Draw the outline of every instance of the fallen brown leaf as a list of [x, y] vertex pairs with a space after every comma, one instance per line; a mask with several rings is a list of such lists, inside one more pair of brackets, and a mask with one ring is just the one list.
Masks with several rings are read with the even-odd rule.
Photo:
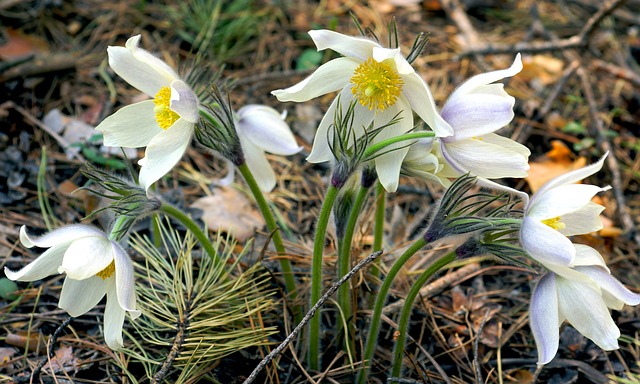
[[263, 217], [253, 206], [244, 194], [236, 189], [229, 187], [220, 187], [215, 190], [214, 195], [200, 198], [193, 203], [190, 207], [201, 209], [203, 212], [202, 219], [210, 230], [225, 232], [232, 236], [237, 240], [243, 242], [253, 236], [256, 230], [262, 228], [265, 223]]

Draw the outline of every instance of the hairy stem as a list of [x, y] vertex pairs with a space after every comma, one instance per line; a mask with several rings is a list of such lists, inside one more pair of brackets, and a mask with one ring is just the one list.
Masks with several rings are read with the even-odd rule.
[[361, 269], [376, 259], [383, 251], [379, 251], [371, 254], [366, 258], [361, 261], [350, 271], [338, 281], [332, 284], [325, 294], [315, 303], [305, 315], [302, 320], [278, 347], [277, 347], [263, 359], [243, 383], [244, 384], [252, 384], [264, 367], [284, 350], [298, 335], [304, 326], [313, 318], [316, 312], [338, 289], [342, 285]]
[[[383, 184], [378, 183], [376, 189], [376, 195], [374, 223], [374, 232], [373, 251], [381, 250], [382, 248], [384, 233], [386, 198], [386, 191], [382, 185]], [[372, 268], [371, 273], [373, 277], [380, 277], [380, 259], [378, 259]]]
[[[272, 233], [272, 239], [277, 252], [279, 256], [279, 261], [285, 282], [285, 287], [291, 299], [295, 299], [297, 295], [296, 284], [291, 264], [288, 258], [286, 258], [286, 252], [280, 231], [266, 199], [259, 187], [253, 175], [246, 164], [247, 163], [237, 166], [254, 197], [260, 211], [265, 220], [268, 231]], [[294, 314], [297, 322], [301, 319], [302, 311], [298, 306], [294, 306]]]
[[[338, 276], [344, 276], [351, 269], [351, 247], [357, 221], [367, 196], [369, 189], [365, 187], [361, 187], [358, 192], [350, 212], [343, 238], [339, 240], [338, 267]], [[351, 298], [351, 290], [349, 284], [346, 284], [338, 290], [338, 301], [339, 305], [342, 310], [348, 329], [345, 329], [345, 333], [349, 332], [349, 337], [345, 337], [345, 351], [349, 356], [353, 356], [354, 350], [353, 346], [349, 341], [353, 341], [353, 332], [355, 328], [355, 318], [353, 315], [353, 306]]]
[[365, 346], [363, 358], [366, 368], [360, 371], [357, 382], [360, 384], [366, 383], [368, 374], [377, 342], [382, 312], [387, 295], [396, 276], [407, 261], [417, 252], [424, 247], [427, 243], [425, 239], [421, 237], [403, 253], [394, 264], [382, 283], [375, 302], [372, 318]]
[[[311, 281], [311, 299], [310, 297], [311, 306], [319, 300], [322, 294], [323, 256], [325, 236], [331, 212], [339, 190], [336, 186], [330, 185], [326, 193], [317, 223], [314, 244], [312, 260]], [[310, 326], [308, 360], [309, 369], [319, 371], [320, 363], [320, 316], [313, 316], [310, 321]]]
[[177, 220], [189, 230], [193, 234], [217, 268], [222, 266], [223, 262], [219, 258], [217, 253], [207, 235], [203, 231], [190, 217], [180, 210], [168, 204], [163, 202], [159, 208], [161, 212]]
[[369, 158], [373, 156], [378, 152], [382, 151], [387, 147], [391, 145], [405, 141], [416, 140], [423, 138], [428, 138], [435, 137], [435, 132], [412, 132], [382, 140], [379, 142], [371, 145], [365, 150], [364, 154], [364, 158]]
[[401, 372], [405, 341], [409, 322], [414, 302], [422, 287], [434, 274], [446, 265], [455, 260], [456, 256], [455, 251], [449, 253], [437, 260], [426, 269], [418, 278], [414, 283], [405, 300], [398, 325], [398, 329], [393, 356], [393, 365], [391, 377], [399, 377]]

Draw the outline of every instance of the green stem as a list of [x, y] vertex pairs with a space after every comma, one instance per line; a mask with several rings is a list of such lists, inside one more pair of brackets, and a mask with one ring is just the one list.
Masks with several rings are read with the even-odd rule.
[[364, 158], [367, 159], [373, 156], [378, 152], [391, 145], [404, 141], [435, 137], [435, 132], [412, 132], [383, 140], [379, 142], [371, 145], [365, 150], [364, 154]]
[[436, 261], [427, 268], [418, 278], [414, 283], [405, 300], [398, 325], [398, 329], [393, 356], [393, 365], [391, 377], [399, 377], [401, 373], [405, 342], [408, 326], [412, 311], [413, 304], [422, 287], [432, 276], [432, 275], [457, 258], [455, 251], [449, 253]]
[[[386, 198], [386, 191], [381, 183], [377, 183], [376, 192], [376, 207], [374, 219], [374, 238], [372, 251], [374, 252], [382, 249], [384, 233]], [[373, 277], [379, 277], [381, 272], [380, 268], [381, 258], [378, 258], [375, 262], [371, 269], [371, 273]]]
[[[326, 231], [332, 209], [336, 199], [339, 189], [331, 185], [328, 189], [326, 193], [317, 223], [313, 249], [311, 279], [311, 290], [310, 307], [320, 300], [322, 293], [323, 255]], [[320, 366], [320, 317], [317, 312], [310, 321], [309, 351], [308, 356], [308, 365], [311, 370], [318, 371]]]
[[[115, 222], [114, 222], [113, 226], [109, 235], [109, 239], [112, 240], [118, 240], [115, 238], [116, 234], [120, 231], [120, 229], [125, 222], [127, 218], [126, 216], [122, 215], [117, 217]], [[121, 239], [124, 236], [120, 236]]]
[[196, 238], [205, 251], [212, 260], [215, 266], [214, 268], [223, 267], [222, 262], [219, 258], [216, 251], [208, 237], [203, 231], [190, 217], [180, 210], [166, 203], [162, 203], [160, 207], [160, 211], [169, 216], [177, 220], [189, 230]]
[[[362, 186], [358, 192], [350, 212], [343, 238], [339, 240], [338, 265], [338, 278], [347, 274], [351, 268], [351, 249], [352, 241], [359, 215], [366, 199], [369, 189]], [[355, 317], [352, 317], [353, 313], [350, 284], [348, 283], [340, 287], [338, 294], [338, 303], [343, 313], [348, 328], [344, 331], [350, 333], [350, 337], [345, 337], [345, 352], [352, 357], [355, 345], [351, 345], [347, 341], [353, 342], [353, 332], [355, 328]]]
[[[268, 231], [272, 234], [273, 243], [279, 256], [279, 261], [285, 282], [285, 287], [292, 300], [297, 296], [296, 284], [291, 264], [288, 258], [286, 258], [286, 251], [283, 242], [280, 229], [277, 224], [266, 199], [259, 187], [254, 177], [246, 163], [237, 166], [254, 197], [260, 211], [265, 220]], [[297, 323], [302, 319], [302, 311], [298, 306], [294, 306], [294, 314]]]
[[426, 240], [421, 237], [406, 250], [394, 264], [384, 280], [379, 290], [374, 307], [372, 318], [367, 338], [363, 357], [365, 364], [365, 369], [361, 370], [358, 377], [358, 383], [363, 384], [367, 382], [367, 377], [374, 353], [376, 347], [383, 307], [392, 283], [398, 273], [407, 261], [417, 252], [427, 244]]

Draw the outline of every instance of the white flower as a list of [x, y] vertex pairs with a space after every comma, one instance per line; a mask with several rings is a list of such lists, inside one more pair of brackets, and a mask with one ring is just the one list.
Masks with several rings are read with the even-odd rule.
[[246, 163], [256, 180], [261, 190], [267, 192], [272, 190], [277, 182], [273, 170], [265, 156], [265, 151], [279, 155], [292, 155], [300, 151], [302, 147], [298, 146], [296, 140], [285, 121], [283, 116], [274, 109], [263, 105], [247, 105], [237, 110], [236, 130], [241, 144]]
[[523, 222], [520, 232], [520, 240], [524, 251], [550, 271], [538, 283], [533, 294], [530, 311], [530, 320], [539, 355], [538, 364], [546, 364], [555, 356], [559, 343], [559, 327], [566, 319], [582, 334], [607, 351], [618, 348], [619, 330], [611, 318], [608, 308], [620, 310], [624, 304], [640, 305], [640, 296], [630, 291], [611, 275], [601, 255], [594, 249], [585, 245], [573, 244], [566, 236], [589, 233], [601, 229], [602, 225], [599, 215], [605, 208], [590, 201], [599, 192], [609, 189], [586, 184], [574, 184], [600, 170], [607, 155], [606, 153], [598, 162], [554, 178], [539, 189], [526, 205]]
[[141, 168], [139, 179], [141, 184], [148, 190], [151, 185], [171, 170], [183, 155], [190, 141], [195, 125], [199, 119], [199, 104], [196, 94], [168, 65], [148, 52], [138, 47], [140, 34], [128, 39], [124, 47], [108, 47], [109, 64], [116, 73], [131, 85], [153, 98], [124, 107], [104, 120], [96, 129], [104, 134], [104, 145], [109, 146], [116, 146], [129, 148], [146, 147], [145, 157], [139, 161]]
[[[504, 90], [503, 84], [494, 82], [516, 75], [523, 67], [519, 53], [510, 68], [476, 75], [466, 81], [451, 94], [441, 111], [441, 115], [453, 129], [453, 136], [439, 138], [440, 153], [447, 165], [439, 176], [443, 178], [455, 178], [468, 172], [482, 179], [490, 179], [506, 177], [523, 177], [527, 175], [529, 167], [527, 160], [530, 152], [526, 147], [510, 139], [498, 135], [493, 133], [508, 124], [514, 117], [513, 107], [516, 100]], [[485, 184], [496, 187], [496, 183], [490, 182]]]
[[60, 296], [59, 307], [68, 312], [70, 316], [77, 317], [86, 313], [95, 306], [106, 294], [107, 298], [104, 317], [104, 327], [105, 341], [110, 348], [117, 350], [123, 346], [122, 329], [126, 311], [134, 319], [140, 316], [140, 311], [136, 310], [136, 300], [134, 286], [133, 266], [126, 252], [115, 242], [110, 240], [102, 231], [88, 225], [70, 225], [50, 232], [40, 237], [32, 237], [27, 234], [25, 225], [20, 228], [20, 241], [26, 247], [50, 248], [32, 262], [20, 270], [15, 272], [5, 268], [5, 274], [10, 280], [25, 281], [35, 281], [56, 273], [67, 273]]
[[556, 355], [559, 344], [559, 328], [566, 319], [577, 330], [605, 351], [619, 348], [617, 340], [620, 336], [620, 331], [612, 319], [608, 308], [619, 310], [625, 305], [640, 305], [640, 295], [630, 291], [611, 275], [601, 255], [594, 249], [585, 245], [574, 244], [575, 257], [571, 267], [565, 267], [548, 264], [551, 271], [540, 279], [533, 293], [530, 310], [530, 323], [538, 351], [538, 365], [547, 364]]
[[531, 198], [525, 208], [523, 223], [520, 232], [520, 240], [525, 251], [536, 260], [546, 265], [571, 266], [576, 255], [574, 246], [567, 236], [589, 233], [603, 228], [599, 215], [605, 208], [591, 201], [596, 194], [609, 189], [587, 184], [574, 184], [582, 179], [591, 175], [600, 170], [607, 155], [606, 153], [599, 161], [593, 164], [567, 173], [553, 179], [541, 187]]
[[[369, 39], [349, 36], [326, 30], [317, 30], [308, 32], [319, 50], [331, 49], [345, 56], [330, 61], [322, 65], [311, 75], [301, 82], [289, 88], [271, 92], [281, 101], [303, 102], [328, 93], [340, 90], [340, 94], [333, 102], [319, 125], [308, 161], [315, 163], [334, 160], [329, 144], [328, 132], [334, 118], [336, 109], [339, 104], [344, 113], [354, 99], [359, 102], [356, 106], [353, 126], [358, 138], [364, 134], [364, 128], [374, 122], [373, 129], [385, 125], [397, 115], [401, 121], [386, 128], [375, 138], [374, 142], [397, 136], [413, 129], [413, 110], [421, 117], [439, 137], [453, 134], [452, 127], [438, 115], [433, 98], [426, 84], [401, 54], [399, 49], [388, 49]], [[381, 184], [391, 193], [397, 189], [401, 163], [408, 150], [404, 142], [387, 148], [395, 150], [375, 158], [376, 169]]]

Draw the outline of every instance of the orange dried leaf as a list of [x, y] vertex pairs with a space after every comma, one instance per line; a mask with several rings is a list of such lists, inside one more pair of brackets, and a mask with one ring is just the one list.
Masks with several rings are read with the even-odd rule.
[[550, 180], [565, 173], [586, 166], [586, 160], [583, 156], [573, 160], [574, 156], [570, 149], [562, 141], [556, 140], [552, 142], [552, 149], [539, 159], [529, 163], [530, 167], [529, 174], [525, 179], [529, 185], [532, 192], [536, 192], [540, 187]]
[[47, 51], [48, 47], [46, 41], [34, 36], [24, 34], [20, 31], [10, 28], [6, 28], [6, 43], [0, 46], [0, 59], [8, 61], [16, 60]]
[[523, 58], [523, 70], [518, 74], [518, 78], [527, 81], [536, 81], [544, 85], [549, 85], [554, 83], [559, 79], [562, 74], [564, 62], [561, 60], [549, 55], [536, 55], [532, 56], [527, 56]]

